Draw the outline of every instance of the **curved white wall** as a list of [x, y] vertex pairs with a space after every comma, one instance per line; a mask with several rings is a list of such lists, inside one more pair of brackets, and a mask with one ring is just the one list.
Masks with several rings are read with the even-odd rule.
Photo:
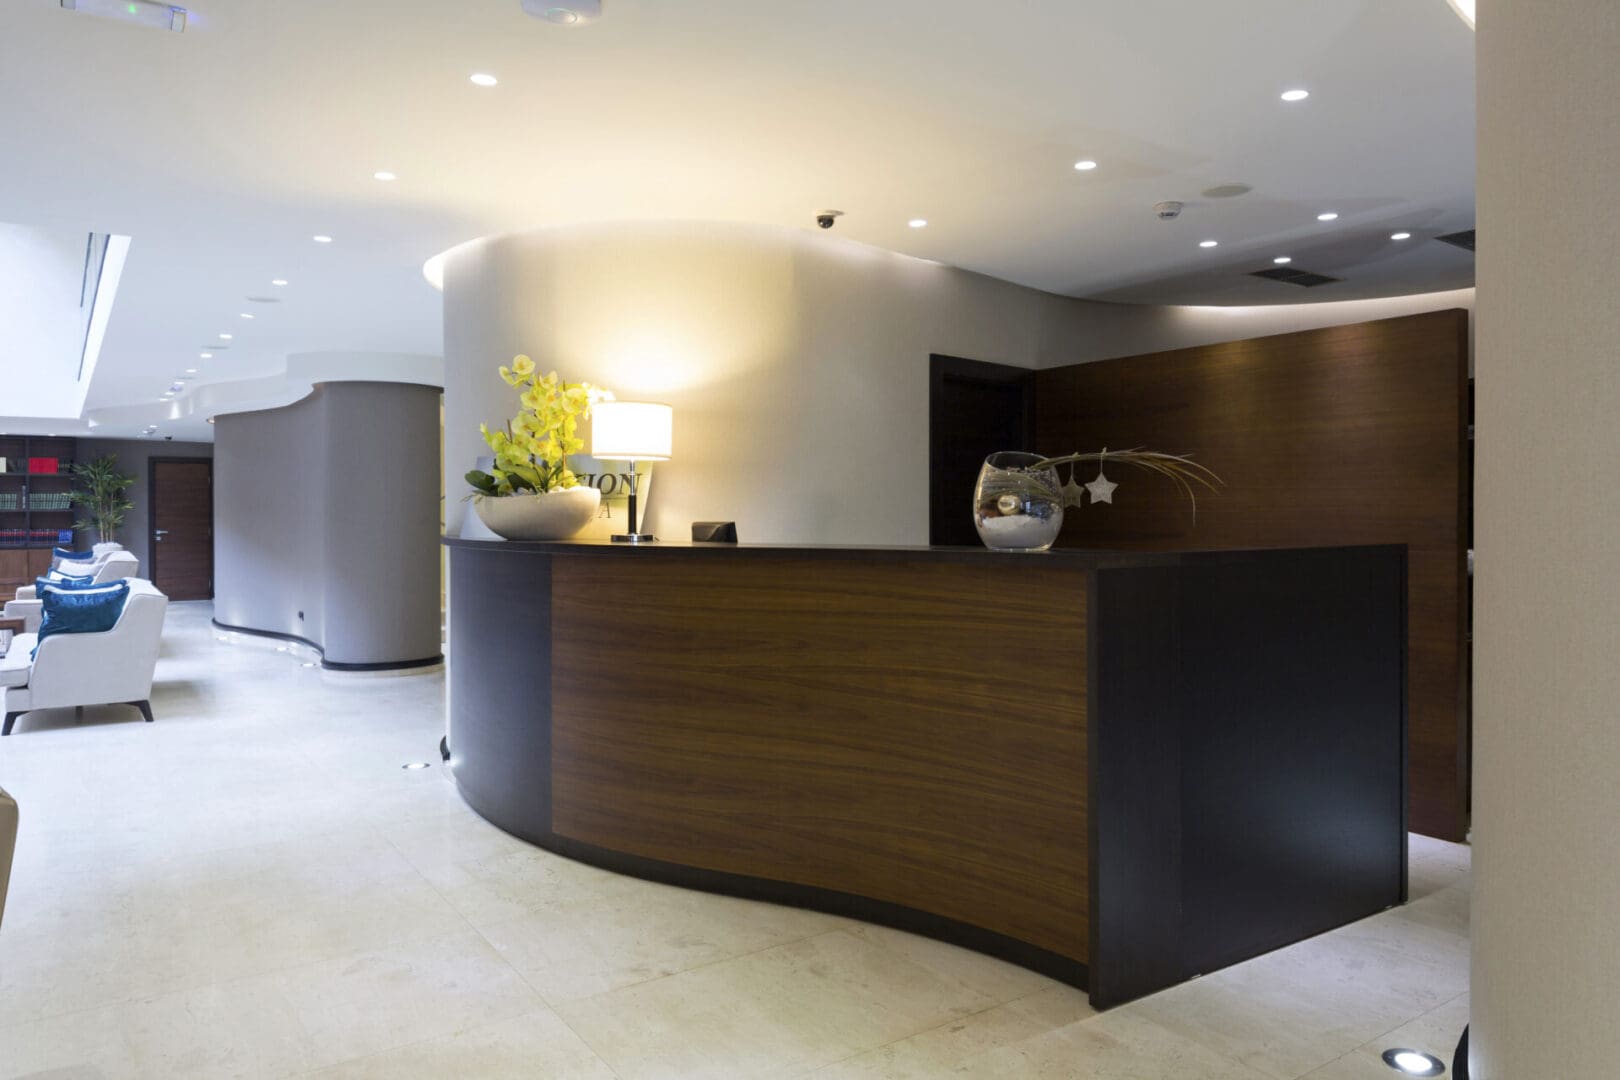
[[649, 522], [664, 537], [685, 538], [691, 520], [734, 519], [745, 542], [926, 544], [929, 354], [940, 353], [1036, 368], [1403, 313], [1469, 304], [1457, 293], [1410, 299], [1394, 310], [1382, 302], [1236, 309], [1162, 308], [1077, 301], [805, 230], [713, 223], [616, 223], [540, 231], [467, 243], [438, 260], [444, 274], [447, 527], [454, 534], [464, 513], [462, 475], [484, 451], [477, 425], [509, 417], [516, 401], [495, 370], [521, 352], [568, 378], [605, 385], [626, 400], [664, 400], [675, 408], [675, 457], [656, 469]]

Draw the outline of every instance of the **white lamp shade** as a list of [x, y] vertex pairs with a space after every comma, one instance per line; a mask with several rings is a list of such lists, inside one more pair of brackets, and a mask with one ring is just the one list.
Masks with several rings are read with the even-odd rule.
[[592, 407], [592, 456], [601, 460], [668, 460], [672, 455], [672, 408], [667, 405], [652, 402], [600, 402]]

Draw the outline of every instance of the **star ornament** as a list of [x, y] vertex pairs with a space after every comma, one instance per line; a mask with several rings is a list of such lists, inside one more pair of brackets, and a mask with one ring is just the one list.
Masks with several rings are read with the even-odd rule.
[[1113, 494], [1118, 485], [1108, 480], [1104, 474], [1099, 470], [1098, 477], [1084, 486], [1090, 494], [1092, 504], [1103, 503], [1112, 504]]

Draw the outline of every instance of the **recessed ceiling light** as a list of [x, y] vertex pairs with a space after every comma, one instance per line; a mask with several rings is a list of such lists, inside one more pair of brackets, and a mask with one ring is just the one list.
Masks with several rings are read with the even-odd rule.
[[1279, 256], [1274, 258], [1273, 263], [1280, 265], [1285, 265], [1292, 262], [1292, 257], [1284, 255], [1286, 256]]
[[1310, 95], [1309, 91], [1302, 89], [1291, 89], [1281, 93], [1281, 99], [1286, 102], [1296, 102], [1306, 100]]
[[1339, 216], [1337, 212], [1324, 212], [1317, 215], [1317, 220], [1323, 222], [1330, 222], [1336, 220]]
[[481, 87], [495, 87], [498, 83], [498, 79], [493, 75], [485, 73], [476, 73], [470, 76], [470, 81], [474, 84]]
[[214, 355], [212, 352], [203, 351], [199, 354], [200, 358], [205, 360], [212, 359]]
[[319, 234], [312, 237], [314, 242], [322, 244], [328, 244], [333, 242], [333, 238], [329, 235]]
[[1219, 241], [1212, 239], [1206, 239], [1208, 240], [1201, 241], [1199, 245], [1202, 248], [1213, 248], [1218, 246]]
[[1404, 231], [1392, 233], [1390, 239], [1394, 241], [1403, 241], [1411, 238], [1412, 233]]
[[253, 320], [255, 317], [255, 315], [248, 313], [240, 313], [239, 317], [246, 320]]
[[391, 182], [397, 180], [396, 174], [388, 171], [379, 171], [374, 173], [374, 179], [383, 182]]
[[217, 336], [222, 340], [228, 341], [233, 339], [233, 335], [230, 333], [221, 333]]
[[1090, 159], [1084, 159], [1074, 163], [1074, 169], [1078, 171], [1090, 171], [1097, 168], [1097, 162]]
[[1401, 1048], [1391, 1048], [1382, 1053], [1382, 1060], [1391, 1068], [1405, 1075], [1420, 1077], [1434, 1077], [1442, 1075], [1446, 1070], [1442, 1061], [1432, 1055], [1418, 1051]]
[[284, 279], [273, 279], [271, 283], [274, 286], [283, 287], [288, 285], [288, 281]]
[[413, 762], [402, 765], [402, 768], [408, 770], [419, 770], [431, 767], [431, 763], [423, 762]]
[[195, 375], [198, 373], [198, 369], [193, 368], [185, 369], [185, 375]]
[[919, 218], [915, 218], [908, 221], [908, 227], [915, 229], [919, 229], [927, 226], [929, 222], [925, 219]]
[[216, 423], [216, 417], [208, 417], [205, 422], [211, 425]]

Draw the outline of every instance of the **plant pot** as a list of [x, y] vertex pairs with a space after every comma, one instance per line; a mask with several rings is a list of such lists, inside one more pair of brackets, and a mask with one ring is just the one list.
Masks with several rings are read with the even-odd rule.
[[507, 539], [541, 541], [568, 539], [576, 534], [592, 520], [600, 505], [601, 493], [596, 487], [580, 486], [538, 494], [526, 493], [503, 496], [475, 495], [472, 501], [481, 520], [490, 530]]

